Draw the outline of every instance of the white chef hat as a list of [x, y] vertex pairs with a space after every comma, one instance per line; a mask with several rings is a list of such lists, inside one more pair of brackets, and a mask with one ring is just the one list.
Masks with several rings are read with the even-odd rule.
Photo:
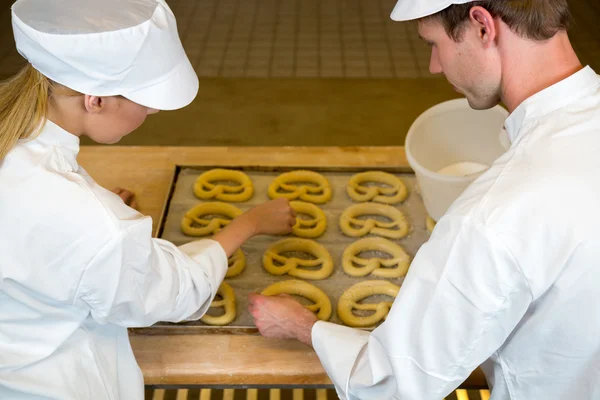
[[56, 82], [82, 93], [97, 96], [121, 95], [141, 105], [162, 110], [178, 109], [188, 105], [196, 96], [198, 89], [198, 79], [185, 53], [178, 35], [175, 17], [164, 0], [17, 0], [12, 7], [12, 23], [17, 49], [39, 72]]
[[399, 0], [393, 10], [391, 15], [391, 19], [397, 21], [405, 21], [418, 19], [432, 15], [447, 8], [452, 5], [469, 3], [475, 0]]

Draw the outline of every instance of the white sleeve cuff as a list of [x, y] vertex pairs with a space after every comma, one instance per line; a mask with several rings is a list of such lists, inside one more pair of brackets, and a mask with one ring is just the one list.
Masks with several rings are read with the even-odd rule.
[[348, 384], [350, 376], [356, 361], [362, 349], [368, 343], [370, 332], [360, 330], [322, 321], [318, 321], [313, 327], [312, 332], [312, 340], [313, 346], [322, 364], [333, 383], [340, 399], [347, 399]]
[[228, 268], [228, 258], [222, 246], [216, 241], [208, 239], [190, 242], [179, 247], [180, 250], [188, 255], [193, 260], [197, 263], [210, 287], [210, 297], [199, 310], [185, 320], [196, 320], [200, 318], [205, 314], [213, 300], [220, 286], [223, 281]]

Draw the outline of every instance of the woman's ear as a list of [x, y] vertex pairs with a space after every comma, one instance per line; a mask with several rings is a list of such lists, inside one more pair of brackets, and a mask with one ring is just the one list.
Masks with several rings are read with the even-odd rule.
[[105, 99], [102, 97], [88, 95], [84, 95], [84, 106], [87, 112], [95, 114], [100, 112], [104, 109], [105, 105]]

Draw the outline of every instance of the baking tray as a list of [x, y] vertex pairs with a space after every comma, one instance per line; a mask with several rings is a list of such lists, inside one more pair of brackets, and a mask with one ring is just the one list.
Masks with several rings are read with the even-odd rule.
[[[326, 232], [315, 240], [327, 248], [334, 260], [334, 271], [330, 277], [321, 281], [307, 281], [323, 290], [329, 297], [332, 303], [333, 312], [330, 322], [341, 323], [336, 312], [337, 302], [342, 293], [352, 285], [365, 280], [384, 279], [372, 276], [360, 277], [351, 277], [344, 272], [341, 263], [343, 251], [347, 246], [361, 238], [346, 237], [339, 228], [339, 217], [346, 208], [356, 203], [350, 199], [346, 192], [346, 186], [351, 176], [357, 173], [377, 170], [394, 174], [403, 180], [408, 190], [408, 198], [402, 203], [395, 206], [404, 213], [411, 227], [409, 235], [399, 240], [388, 239], [402, 246], [412, 259], [420, 247], [430, 237], [425, 225], [426, 215], [425, 207], [419, 194], [414, 172], [408, 168], [320, 167], [275, 167], [244, 166], [232, 168], [247, 173], [254, 183], [254, 195], [249, 201], [241, 203], [230, 203], [245, 211], [263, 202], [268, 201], [268, 186], [279, 174], [299, 169], [315, 171], [325, 176], [329, 181], [333, 190], [332, 199], [327, 203], [318, 206], [326, 213], [328, 223]], [[199, 321], [176, 323], [160, 322], [148, 328], [134, 329], [139, 333], [162, 333], [166, 330], [172, 333], [213, 333], [248, 334], [257, 332], [247, 308], [247, 295], [251, 292], [258, 292], [275, 282], [295, 278], [288, 276], [274, 276], [265, 271], [262, 265], [262, 254], [274, 243], [284, 237], [260, 236], [251, 239], [242, 246], [246, 259], [246, 267], [242, 273], [236, 277], [224, 279], [232, 286], [236, 295], [237, 318], [228, 326], [218, 327], [206, 325]], [[200, 174], [214, 168], [224, 168], [220, 166], [176, 166], [170, 188], [157, 229], [156, 236], [180, 245], [201, 238], [188, 237], [180, 231], [180, 224], [183, 216], [189, 209], [204, 201], [196, 198], [193, 192], [193, 184]], [[404, 278], [385, 279], [401, 287]], [[379, 301], [376, 296], [369, 301]]]

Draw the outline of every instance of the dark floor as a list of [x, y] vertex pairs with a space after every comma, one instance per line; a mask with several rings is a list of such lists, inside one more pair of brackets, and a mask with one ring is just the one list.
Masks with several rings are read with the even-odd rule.
[[[434, 104], [457, 96], [443, 78], [430, 77], [427, 70], [428, 50], [417, 37], [414, 24], [392, 22], [388, 16], [396, 0], [168, 0], [178, 18], [180, 36], [201, 80], [198, 98], [186, 109], [154, 115], [138, 130], [119, 143], [125, 145], [347, 145], [402, 145], [409, 126], [419, 114]], [[600, 70], [600, 1], [596, 0], [571, 0], [574, 19], [570, 37], [582, 62]], [[11, 32], [9, 6], [13, 1], [0, 0], [0, 80], [16, 72], [23, 62], [15, 50]]]

